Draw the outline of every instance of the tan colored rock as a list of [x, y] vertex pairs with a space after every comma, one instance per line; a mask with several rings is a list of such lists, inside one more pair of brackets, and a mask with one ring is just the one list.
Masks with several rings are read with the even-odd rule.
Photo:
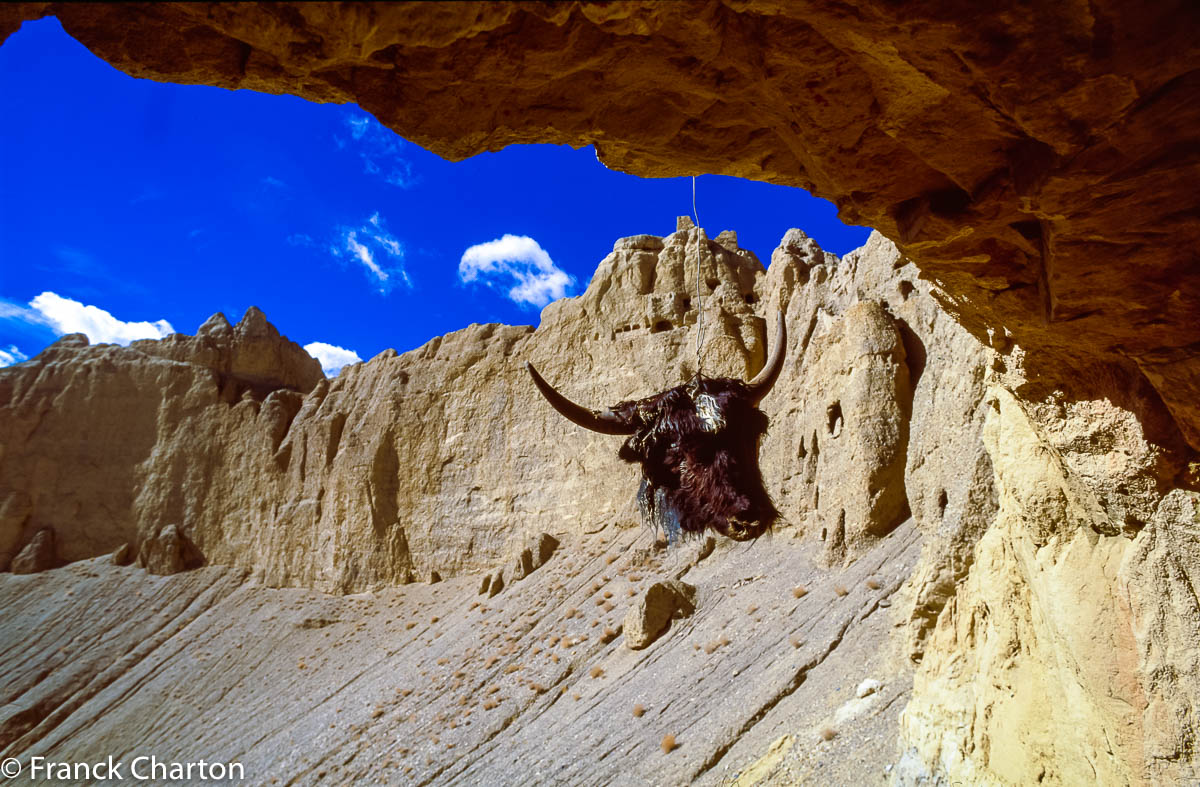
[[911, 392], [903, 344], [891, 317], [878, 303], [867, 301], [854, 305], [815, 338], [806, 355], [802, 386], [819, 400], [807, 409], [797, 452], [807, 452], [816, 470], [813, 478], [816, 522], [829, 559], [840, 561], [851, 555], [861, 554], [872, 540], [886, 535], [910, 514], [903, 484]]
[[[875, 641], [872, 653], [893, 650], [920, 664], [902, 730], [906, 772], [916, 778], [1004, 781], [1083, 779], [1093, 759], [1106, 780], [1179, 780], [1187, 776], [1198, 670], [1190, 653], [1195, 578], [1188, 448], [1150, 384], [1115, 361], [1079, 378], [1054, 376], [1005, 331], [974, 336], [954, 319], [956, 303], [880, 236], [839, 261], [798, 231], [788, 232], [766, 273], [749, 253], [707, 240], [703, 230], [686, 228], [666, 237], [637, 236], [617, 242], [583, 295], [548, 306], [538, 329], [475, 325], [402, 355], [385, 353], [303, 393], [228, 375], [235, 354], [220, 348], [262, 340], [214, 318], [197, 335], [120, 349], [66, 336], [32, 361], [0, 372], [0, 545], [12, 555], [31, 531], [58, 522], [59, 552], [68, 560], [108, 553], [124, 542], [155, 542], [161, 522], [181, 522], [209, 562], [252, 571], [257, 585], [294, 585], [335, 592], [386, 591], [436, 569], [448, 579], [489, 571], [481, 591], [497, 610], [547, 589], [560, 560], [530, 574], [547, 536], [562, 541], [598, 531], [633, 536], [636, 471], [616, 459], [617, 439], [582, 431], [557, 416], [532, 389], [520, 363], [532, 359], [563, 392], [592, 407], [674, 386], [694, 368], [696, 257], [699, 242], [708, 374], [750, 375], [763, 363], [766, 314], [783, 307], [789, 324], [788, 362], [763, 408], [772, 422], [759, 450], [766, 485], [784, 514], [772, 538], [795, 534], [800, 554], [819, 554], [823, 522], [845, 508], [863, 512], [844, 549], [831, 555], [846, 573], [799, 580], [781, 567], [779, 598], [803, 581], [810, 590], [846, 582], [855, 616], [892, 608], [890, 647]], [[732, 590], [763, 579], [748, 566], [776, 550], [761, 544], [735, 554], [721, 543], [705, 561], [682, 560], [673, 575]], [[801, 664], [772, 651], [791, 685], [812, 641], [805, 631], [795, 642], [770, 641]], [[285, 349], [261, 354], [279, 361], [275, 384], [293, 367]], [[914, 521], [887, 532], [901, 508], [906, 499]], [[843, 404], [841, 426], [828, 418], [831, 392]], [[753, 762], [773, 737], [742, 752], [737, 761]], [[636, 622], [623, 630], [629, 642], [644, 638]], [[816, 428], [820, 453], [807, 450]]]
[[489, 576], [485, 583], [486, 590], [484, 591], [489, 598], [493, 598], [501, 592], [505, 586], [505, 579], [503, 569], [498, 569]]
[[137, 554], [132, 545], [128, 541], [116, 549], [112, 554], [110, 559], [114, 565], [125, 566], [132, 564], [137, 559]]
[[0, 555], [11, 554], [25, 529], [52, 526], [59, 529], [59, 556], [68, 561], [111, 552], [125, 542], [139, 542], [155, 535], [162, 522], [187, 521], [206, 555], [211, 548], [219, 561], [235, 562], [230, 552], [246, 553], [242, 544], [211, 545], [214, 524], [244, 506], [264, 512], [254, 500], [273, 498], [271, 475], [261, 472], [296, 413], [303, 392], [323, 379], [318, 362], [262, 321], [255, 308], [234, 328], [217, 314], [193, 337], [175, 334], [160, 341], [136, 341], [128, 347], [90, 345], [82, 334], [64, 336], [40, 354], [32, 365], [3, 370], [0, 381], [0, 501]]
[[[954, 779], [1074, 783], [1080, 781], [1170, 783], [1189, 775], [1192, 763], [1178, 757], [1195, 724], [1188, 710], [1200, 681], [1200, 664], [1183, 644], [1197, 636], [1195, 598], [1186, 588], [1200, 586], [1200, 558], [1183, 515], [1196, 495], [1178, 489], [1163, 499], [1161, 512], [1133, 536], [1112, 529], [1110, 515], [1080, 469], [1087, 463], [1066, 458], [1081, 445], [1056, 446], [1023, 402], [1004, 389], [993, 388], [985, 438], [996, 474], [999, 501], [996, 520], [978, 543], [974, 564], [939, 618], [915, 681], [913, 698], [902, 718], [902, 738], [929, 767]], [[1170, 678], [1164, 679], [1164, 659], [1171, 660]]]
[[593, 144], [606, 166], [640, 175], [659, 177], [711, 172], [798, 186], [837, 203], [844, 220], [879, 228], [951, 298], [963, 322], [977, 335], [1003, 330], [1054, 370], [1122, 357], [1124, 367], [1149, 379], [1194, 450], [1200, 448], [1199, 290], [1190, 257], [1200, 242], [1195, 162], [1189, 146], [1200, 115], [1195, 96], [1194, 10], [1184, 3], [1142, 4], [1117, 0], [1029, 7], [1015, 0], [991, 4], [983, 15], [971, 7], [946, 4], [917, 8], [877, 4], [850, 15], [841, 3], [730, 0], [703, 6], [642, 1], [613, 3], [395, 4], [385, 6], [29, 3], [3, 8], [0, 37], [18, 28], [20, 21], [54, 13], [67, 31], [99, 56], [135, 77], [296, 95], [318, 102], [355, 103], [404, 137], [451, 160], [522, 143]]
[[624, 619], [623, 630], [625, 646], [631, 650], [640, 650], [650, 645], [666, 631], [672, 620], [691, 616], [695, 612], [696, 596], [696, 586], [677, 580], [665, 580], [651, 583], [629, 609]]
[[553, 554], [559, 545], [559, 540], [546, 533], [541, 533], [528, 538], [522, 546], [513, 561], [511, 577], [515, 580], [521, 580], [542, 566]]
[[137, 557], [137, 564], [152, 574], [163, 575], [172, 575], [204, 564], [204, 558], [191, 541], [174, 523], [165, 526], [153, 537], [142, 542]]
[[324, 377], [319, 363], [298, 345], [282, 336], [257, 307], [250, 306], [237, 326], [231, 326], [222, 313], [216, 313], [200, 326], [195, 337], [173, 334], [161, 340], [138, 340], [129, 345], [149, 355], [206, 366], [221, 375], [224, 396], [232, 402], [250, 390], [259, 400], [269, 391], [285, 388], [302, 393], [309, 391]]
[[11, 571], [15, 574], [32, 574], [47, 570], [56, 566], [58, 561], [55, 548], [55, 535], [53, 530], [49, 528], [43, 528], [37, 532], [26, 546], [11, 561]]

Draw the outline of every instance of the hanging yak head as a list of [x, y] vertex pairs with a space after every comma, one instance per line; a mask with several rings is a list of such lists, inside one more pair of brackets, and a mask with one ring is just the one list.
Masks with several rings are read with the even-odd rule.
[[556, 411], [577, 425], [600, 433], [627, 436], [618, 454], [624, 461], [640, 464], [643, 478], [638, 494], [639, 507], [648, 523], [664, 529], [672, 543], [679, 534], [698, 534], [709, 528], [737, 541], [753, 540], [772, 526], [779, 514], [765, 489], [757, 461], [758, 438], [766, 431], [768, 420], [756, 407], [777, 379], [783, 365], [786, 332], [782, 312], [766, 366], [748, 383], [732, 378], [710, 378], [699, 374], [688, 383], [640, 400], [625, 401], [602, 411], [589, 410], [567, 399], [543, 379], [530, 362], [525, 364], [536, 386]]

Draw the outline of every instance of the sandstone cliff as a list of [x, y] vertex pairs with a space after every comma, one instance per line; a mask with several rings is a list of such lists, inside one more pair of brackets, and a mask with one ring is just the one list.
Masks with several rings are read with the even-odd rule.
[[[980, 343], [941, 306], [947, 299], [881, 236], [839, 261], [796, 229], [786, 235], [767, 270], [727, 232], [712, 240], [684, 219], [673, 234], [619, 239], [583, 295], [551, 304], [537, 329], [476, 325], [400, 356], [390, 351], [327, 381], [254, 311], [235, 328], [214, 317], [197, 333], [120, 349], [64, 339], [30, 362], [0, 372], [1, 471], [10, 554], [30, 548], [49, 527], [59, 561], [101, 556], [38, 575], [4, 579], [9, 636], [25, 639], [48, 609], [79, 615], [106, 594], [153, 586], [163, 637], [190, 626], [179, 650], [99, 675], [104, 649], [149, 636], [138, 627], [121, 628], [112, 644], [63, 643], [58, 630], [37, 633], [35, 652], [67, 648], [50, 681], [34, 681], [38, 657], [9, 659], [5, 753], [97, 753], [99, 742], [137, 734], [182, 757], [188, 740], [210, 738], [206, 717], [243, 702], [269, 711], [281, 731], [309, 713], [301, 697], [321, 693], [316, 722], [291, 745], [269, 737], [247, 749], [211, 738], [266, 772], [318, 782], [323, 776], [365, 776], [383, 758], [412, 778], [487, 782], [529, 762], [582, 781], [667, 778], [711, 782], [742, 772], [773, 781], [821, 778], [1074, 783], [1093, 771], [1109, 782], [1166, 783], [1191, 774], [1200, 664], [1196, 663], [1197, 495], [1188, 490], [1187, 448], [1148, 386], [1103, 366], [1088, 384], [1109, 394], [1089, 400], [1067, 387], [1045, 393], [1025, 374], [1023, 349], [1004, 336]], [[707, 373], [752, 375], [764, 360], [765, 315], [782, 308], [790, 325], [787, 365], [763, 406], [773, 423], [761, 449], [764, 476], [784, 519], [763, 545], [656, 553], [631, 506], [637, 475], [615, 457], [618, 441], [567, 424], [540, 399], [521, 367], [528, 358], [567, 394], [593, 407], [672, 386], [694, 370], [697, 306], [703, 306], [708, 335], [702, 358]], [[699, 589], [696, 610], [635, 658], [619, 637], [626, 608], [656, 576], [681, 577]], [[121, 710], [104, 698], [155, 669], [169, 681], [216, 657], [215, 694], [187, 693], [165, 709], [189, 734], [165, 734], [166, 715], [135, 722], [161, 688], [139, 688]], [[212, 568], [156, 579], [102, 556], [127, 542], [159, 574], [188, 567], [180, 537]], [[562, 543], [524, 566], [509, 559], [541, 531]], [[617, 722], [636, 703], [655, 706], [654, 735]], [[883, 695], [837, 696], [868, 677], [883, 680]], [[669, 758], [650, 754], [668, 731], [687, 742]], [[341, 601], [263, 585], [370, 594]], [[853, 759], [869, 738], [889, 741], [880, 758]], [[490, 600], [464, 611], [487, 572]], [[346, 669], [359, 678], [350, 693], [330, 687]], [[435, 573], [448, 580], [428, 588], [397, 585]], [[535, 745], [582, 724], [594, 734]], [[300, 753], [351, 759], [334, 771]], [[234, 630], [218, 621], [249, 613], [254, 623]], [[699, 717], [678, 698], [690, 696], [712, 712]], [[339, 726], [336, 712], [349, 702], [356, 710]], [[88, 709], [73, 715], [81, 685]], [[477, 638], [486, 621], [503, 633]], [[251, 673], [275, 688], [251, 689]], [[625, 740], [628, 755], [604, 754]]]

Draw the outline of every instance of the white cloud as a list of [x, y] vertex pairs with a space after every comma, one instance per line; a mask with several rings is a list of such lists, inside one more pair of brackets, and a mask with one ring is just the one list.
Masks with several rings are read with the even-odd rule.
[[362, 362], [361, 357], [354, 351], [322, 342], [313, 342], [304, 346], [304, 350], [319, 361], [326, 376], [331, 377], [337, 376], [345, 365]]
[[0, 319], [13, 319], [29, 323], [40, 325], [46, 325], [45, 321], [39, 313], [31, 309], [19, 305], [10, 301], [0, 299]]
[[161, 319], [153, 322], [126, 322], [116, 318], [106, 310], [79, 302], [47, 291], [33, 298], [29, 303], [31, 310], [26, 310], [24, 315], [14, 315], [26, 321], [47, 325], [58, 334], [85, 333], [91, 343], [111, 343], [126, 345], [137, 339], [158, 339], [175, 332], [169, 322]]
[[353, 116], [346, 119], [349, 126], [352, 137], [356, 140], [361, 139], [370, 127], [371, 122], [369, 118], [365, 116]]
[[331, 254], [340, 258], [347, 256], [364, 267], [370, 277], [376, 282], [381, 293], [386, 293], [398, 281], [412, 289], [413, 283], [404, 266], [405, 252], [403, 244], [388, 231], [379, 213], [375, 212], [362, 226], [356, 228], [340, 227], [337, 241], [330, 246]]
[[351, 230], [346, 233], [346, 248], [381, 282], [386, 282], [389, 278], [389, 274], [376, 263], [370, 249], [358, 241], [356, 231]]
[[[387, 183], [402, 188], [412, 187], [419, 181], [413, 174], [411, 163], [401, 155], [406, 143], [403, 139], [369, 115], [352, 115], [345, 120], [351, 136], [356, 144], [355, 148], [363, 164], [364, 171], [368, 174], [381, 177]], [[342, 139], [334, 137], [339, 149], [344, 149], [347, 145]]]
[[506, 234], [501, 238], [472, 246], [463, 253], [459, 267], [459, 280], [464, 283], [481, 281], [494, 289], [513, 284], [507, 291], [507, 297], [522, 307], [543, 307], [551, 301], [565, 296], [574, 283], [574, 279], [555, 265], [547, 252], [531, 237]]
[[28, 360], [28, 356], [23, 353], [14, 345], [10, 345], [7, 349], [0, 348], [0, 368], [5, 367]]

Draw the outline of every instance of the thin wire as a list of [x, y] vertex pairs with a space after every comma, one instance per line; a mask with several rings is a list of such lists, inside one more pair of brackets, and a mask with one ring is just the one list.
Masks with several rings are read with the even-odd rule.
[[696, 177], [692, 175], [692, 202], [696, 233], [696, 297], [697, 315], [696, 368], [697, 377], [702, 373], [702, 352], [704, 332], [703, 319], [703, 304], [701, 288], [701, 249], [700, 238], [701, 232], [696, 203]]

